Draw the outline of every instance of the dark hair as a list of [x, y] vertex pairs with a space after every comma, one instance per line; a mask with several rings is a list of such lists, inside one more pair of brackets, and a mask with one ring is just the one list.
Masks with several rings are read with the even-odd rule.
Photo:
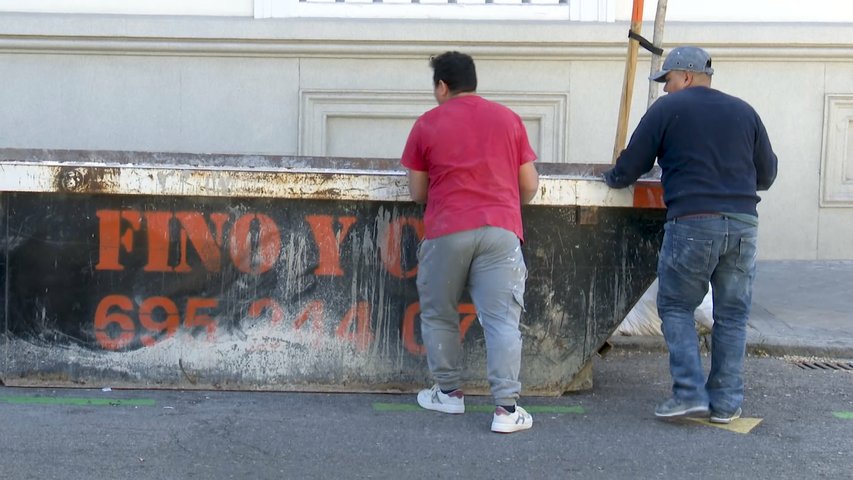
[[434, 71], [433, 78], [434, 85], [437, 86], [441, 80], [447, 85], [451, 93], [474, 92], [477, 87], [477, 80], [474, 62], [471, 56], [455, 51], [449, 51], [440, 55], [431, 57], [430, 64]]

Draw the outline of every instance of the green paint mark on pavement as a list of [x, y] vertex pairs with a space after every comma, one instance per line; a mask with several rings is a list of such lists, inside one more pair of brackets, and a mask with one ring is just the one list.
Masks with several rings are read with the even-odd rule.
[[[585, 409], [581, 406], [525, 406], [523, 408], [530, 413], [541, 413], [545, 414], [550, 413], [558, 413], [585, 414]], [[492, 413], [495, 408], [491, 408], [487, 410]]]
[[841, 411], [839, 412], [833, 412], [834, 416], [840, 419], [849, 420], [853, 420], [853, 411]]
[[152, 399], [111, 399], [91, 398], [69, 397], [53, 397], [31, 396], [0, 396], [0, 403], [19, 404], [46, 405], [64, 405], [87, 406], [154, 406], [156, 402]]
[[[585, 414], [585, 409], [580, 406], [532, 406], [524, 405], [523, 408], [530, 413], [553, 414]], [[413, 404], [387, 403], [376, 402], [372, 404], [374, 410], [380, 412], [406, 412], [421, 411], [426, 412], [426, 410], [417, 405]], [[466, 407], [466, 412], [492, 413], [495, 407], [490, 405], [470, 405]]]

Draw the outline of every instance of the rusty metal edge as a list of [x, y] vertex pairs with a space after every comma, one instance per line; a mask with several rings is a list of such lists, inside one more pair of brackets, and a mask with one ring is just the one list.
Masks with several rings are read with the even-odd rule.
[[[409, 200], [406, 173], [394, 159], [349, 159], [345, 158], [249, 155], [229, 155], [131, 152], [0, 149], [0, 191], [81, 194], [162, 195], [215, 197], [238, 197], [401, 202]], [[631, 207], [635, 206], [633, 189], [612, 190], [601, 180], [600, 171], [606, 166], [591, 164], [547, 164], [537, 164], [540, 170], [540, 190], [531, 205]]]

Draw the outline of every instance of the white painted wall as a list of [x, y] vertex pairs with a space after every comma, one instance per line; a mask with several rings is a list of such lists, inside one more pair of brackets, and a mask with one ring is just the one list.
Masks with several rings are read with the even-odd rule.
[[[421, 0], [413, 4], [412, 0], [384, 0], [378, 4], [370, 0], [346, 0], [340, 3], [332, 0], [108, 0], [5, 0], [0, 3], [0, 12], [151, 15], [252, 16], [259, 18], [314, 17], [362, 18], [411, 18], [557, 20], [608, 22], [630, 20], [633, 0], [564, 0], [526, 0], [497, 0], [486, 6], [486, 0], [459, 0], [449, 5], [447, 0]], [[720, 0], [708, 1], [686, 0], [669, 0], [666, 18], [670, 21], [709, 22], [818, 22], [853, 23], [853, 3], [849, 0]], [[644, 19], [651, 20], [655, 17], [657, 0], [644, 0]]]
[[222, 16], [252, 16], [254, 0], [101, 0], [3, 0], [0, 4], [0, 12], [59, 13], [94, 14], [160, 15], [199, 15]]
[[[502, 101], [521, 113], [542, 161], [608, 164], [613, 147], [625, 56], [625, 23], [566, 22], [458, 22], [415, 20], [267, 19], [239, 18], [8, 14], [0, 16], [0, 106], [0, 148], [103, 149], [215, 153], [247, 153], [398, 157], [413, 119], [432, 106], [429, 56], [452, 48], [467, 51], [477, 60], [482, 95]], [[853, 259], [853, 102], [853, 24], [670, 23], [666, 28], [666, 46], [698, 43], [714, 55], [715, 87], [750, 101], [763, 118], [781, 163], [778, 181], [759, 206], [761, 255], [765, 259]], [[643, 53], [638, 68], [629, 130], [633, 130], [645, 109], [649, 56]]]
[[[708, 1], [687, 0], [667, 0], [666, 20], [672, 21], [715, 22], [791, 22], [795, 23], [816, 22], [845, 23], [853, 22], [853, 2], [846, 0], [719, 0]], [[604, 2], [615, 2], [616, 21], [630, 21], [633, 0], [597, 0]], [[644, 0], [644, 19], [653, 20], [658, 2], [654, 0]]]

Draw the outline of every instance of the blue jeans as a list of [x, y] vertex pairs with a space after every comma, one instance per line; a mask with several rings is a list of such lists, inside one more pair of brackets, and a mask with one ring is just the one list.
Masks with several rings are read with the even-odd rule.
[[[757, 227], [741, 221], [720, 216], [708, 215], [667, 222], [658, 264], [659, 289], [657, 304], [663, 332], [669, 351], [670, 369], [673, 381], [673, 397], [689, 402], [706, 402], [713, 411], [728, 413], [735, 411], [743, 401], [743, 367], [745, 354], [747, 322], [750, 310], [757, 249]], [[699, 352], [698, 338], [694, 322], [694, 311], [706, 295], [709, 282], [712, 287], [714, 324], [712, 332], [711, 369], [706, 382]]]

